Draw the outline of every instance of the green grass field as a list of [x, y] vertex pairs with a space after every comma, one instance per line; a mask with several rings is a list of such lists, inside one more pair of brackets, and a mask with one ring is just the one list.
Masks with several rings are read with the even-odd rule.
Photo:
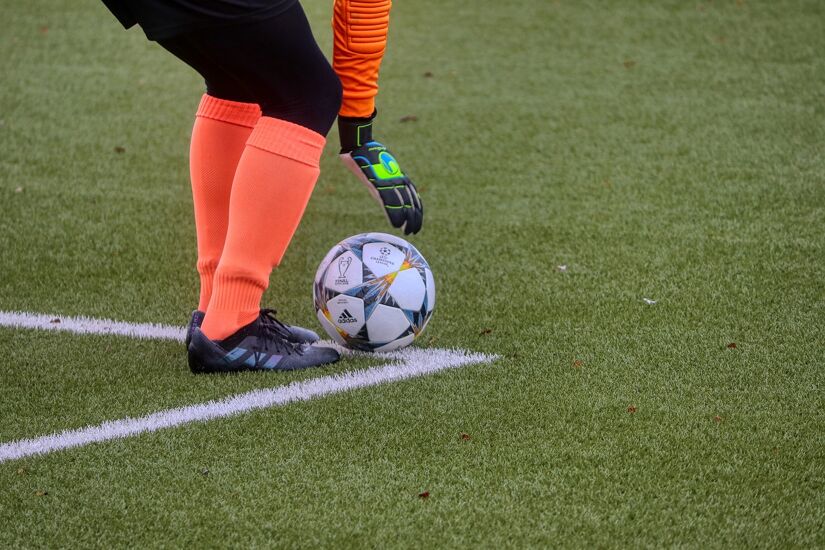
[[[440, 304], [419, 347], [458, 348], [499, 355], [500, 360], [394, 384], [0, 464], [0, 547], [664, 547], [825, 547], [825, 32], [825, 4], [818, 0], [572, 1], [415, 0], [394, 5], [389, 49], [382, 71], [378, 137], [390, 145], [418, 184], [427, 207], [423, 233], [410, 240], [426, 255], [437, 277]], [[0, 309], [183, 325], [196, 302], [195, 241], [187, 162], [189, 133], [203, 85], [197, 76], [134, 29], [126, 33], [96, 0], [38, 0], [5, 7], [0, 25]], [[294, 374], [194, 377], [179, 343], [0, 328], [0, 444], [378, 364], [380, 359], [348, 359], [330, 368]], [[331, 245], [351, 234], [390, 229], [366, 192], [338, 162], [334, 133], [322, 161], [322, 174], [302, 224], [265, 298], [286, 320], [316, 328], [309, 287], [317, 265]], [[331, 1], [304, 0], [318, 40], [329, 53]]]

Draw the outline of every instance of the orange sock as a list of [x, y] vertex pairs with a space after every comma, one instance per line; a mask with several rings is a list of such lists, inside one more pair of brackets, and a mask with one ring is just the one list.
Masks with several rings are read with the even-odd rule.
[[204, 334], [212, 340], [222, 340], [258, 317], [261, 297], [268, 285], [272, 268], [278, 265], [300, 221], [319, 174], [319, 158], [325, 142], [324, 136], [296, 124], [265, 116], [260, 118], [249, 138], [236, 171], [231, 193], [227, 238], [214, 279], [214, 288], [202, 327]]
[[229, 212], [230, 193], [235, 172], [248, 138], [261, 115], [260, 109], [257, 104], [241, 103], [220, 99], [204, 94], [197, 112], [190, 145], [190, 169], [196, 225], [198, 252], [197, 268], [200, 278], [200, 295], [198, 309], [205, 312], [212, 294], [213, 276], [221, 256], [226, 235]]

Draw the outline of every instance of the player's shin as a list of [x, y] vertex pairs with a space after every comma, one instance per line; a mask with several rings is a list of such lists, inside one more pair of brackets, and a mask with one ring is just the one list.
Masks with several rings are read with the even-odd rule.
[[228, 101], [204, 94], [197, 112], [190, 145], [190, 171], [197, 236], [198, 254], [197, 268], [200, 278], [199, 310], [205, 310], [211, 297], [214, 272], [219, 262], [226, 235], [229, 211], [230, 193], [237, 166], [253, 128], [262, 114], [257, 104]]
[[319, 161], [325, 138], [317, 133], [295, 124], [269, 117], [262, 117], [251, 134], [236, 171], [230, 201], [227, 237], [215, 276], [213, 292], [202, 328], [205, 335], [214, 340], [221, 340], [258, 318], [261, 297], [267, 286], [271, 269], [279, 263], [302, 217], [319, 173]]

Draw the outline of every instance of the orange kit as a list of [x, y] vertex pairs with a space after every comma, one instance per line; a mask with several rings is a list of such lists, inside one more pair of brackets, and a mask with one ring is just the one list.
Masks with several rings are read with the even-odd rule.
[[335, 0], [333, 23], [334, 37], [333, 68], [340, 78], [343, 88], [343, 99], [339, 114], [346, 117], [367, 118], [373, 115], [378, 87], [377, 83], [380, 65], [385, 51], [389, 26], [389, 15], [391, 7], [391, 0]]

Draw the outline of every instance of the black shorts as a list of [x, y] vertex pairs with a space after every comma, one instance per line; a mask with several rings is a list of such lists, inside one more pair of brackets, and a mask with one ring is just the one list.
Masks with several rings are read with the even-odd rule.
[[217, 98], [259, 105], [263, 115], [288, 121], [305, 127], [325, 136], [334, 122], [340, 106], [342, 92], [340, 80], [314, 39], [309, 23], [299, 2], [295, 2], [282, 13], [250, 22], [239, 22], [218, 27], [183, 32], [172, 37], [159, 39], [160, 45], [200, 73], [205, 80], [207, 94]]
[[298, 0], [102, 0], [126, 29], [138, 24], [150, 40], [160, 40], [173, 37], [182, 33], [259, 20], [280, 14], [296, 4]]

